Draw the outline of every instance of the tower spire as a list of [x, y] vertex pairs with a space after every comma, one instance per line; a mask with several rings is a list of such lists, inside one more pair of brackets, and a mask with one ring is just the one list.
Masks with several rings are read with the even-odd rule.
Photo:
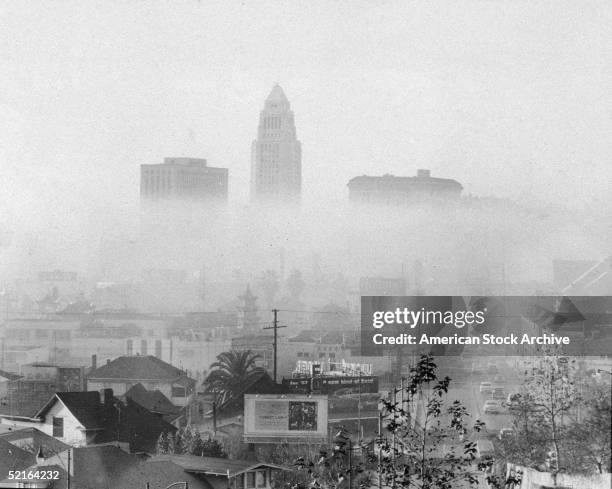
[[276, 82], [265, 101], [264, 107], [260, 114], [257, 138], [252, 145], [251, 182], [251, 200], [258, 203], [278, 204], [285, 205], [299, 202], [301, 191], [301, 144], [297, 139], [294, 115], [290, 108], [289, 100], [280, 85]]

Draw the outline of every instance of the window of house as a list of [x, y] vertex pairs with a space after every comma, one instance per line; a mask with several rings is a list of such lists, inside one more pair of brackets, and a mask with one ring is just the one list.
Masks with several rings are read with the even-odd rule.
[[53, 417], [53, 437], [57, 437], [62, 438], [64, 435], [64, 429], [63, 418], [59, 417]]
[[185, 387], [181, 386], [172, 386], [172, 397], [186, 397], [186, 391]]

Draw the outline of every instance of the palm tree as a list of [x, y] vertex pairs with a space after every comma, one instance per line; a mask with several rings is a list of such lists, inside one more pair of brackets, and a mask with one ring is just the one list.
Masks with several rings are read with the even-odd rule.
[[205, 387], [208, 392], [215, 392], [219, 404], [238, 395], [244, 391], [256, 377], [266, 371], [263, 368], [256, 365], [256, 361], [261, 356], [250, 350], [232, 350], [232, 351], [220, 353], [215, 362], [211, 364], [212, 371], [205, 380]]

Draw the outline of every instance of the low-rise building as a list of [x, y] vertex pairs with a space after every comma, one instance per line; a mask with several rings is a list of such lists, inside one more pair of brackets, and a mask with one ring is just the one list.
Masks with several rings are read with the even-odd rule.
[[146, 390], [158, 390], [172, 402], [175, 406], [184, 407], [190, 406], [194, 400], [195, 388], [195, 380], [191, 378], [182, 370], [151, 355], [144, 356], [137, 355], [133, 356], [121, 356], [94, 370], [88, 375], [87, 384], [87, 389], [98, 391], [111, 388], [120, 397], [136, 384], [141, 383]]
[[274, 474], [288, 469], [277, 465], [249, 460], [230, 460], [222, 458], [204, 457], [189, 455], [159, 455], [152, 458], [150, 462], [171, 462], [183, 468], [188, 473], [202, 475], [212, 487], [226, 487], [230, 489], [271, 489]]
[[123, 402], [114, 397], [112, 389], [106, 389], [101, 392], [60, 392], [55, 394], [32, 416], [0, 415], [2, 423], [17, 428], [34, 428], [70, 446], [84, 446], [116, 442], [124, 445], [128, 451], [154, 453], [157, 440], [162, 432], [175, 432], [176, 428], [165, 421], [160, 417], [128, 398]]

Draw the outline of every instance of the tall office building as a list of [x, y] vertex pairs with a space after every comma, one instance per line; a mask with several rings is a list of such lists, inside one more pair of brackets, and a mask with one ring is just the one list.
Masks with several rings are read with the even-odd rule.
[[264, 108], [260, 114], [257, 139], [252, 143], [251, 188], [251, 201], [259, 203], [291, 204], [300, 202], [301, 188], [301, 144], [297, 139], [293, 112], [290, 109], [290, 104], [282, 88], [277, 83], [265, 101]]

